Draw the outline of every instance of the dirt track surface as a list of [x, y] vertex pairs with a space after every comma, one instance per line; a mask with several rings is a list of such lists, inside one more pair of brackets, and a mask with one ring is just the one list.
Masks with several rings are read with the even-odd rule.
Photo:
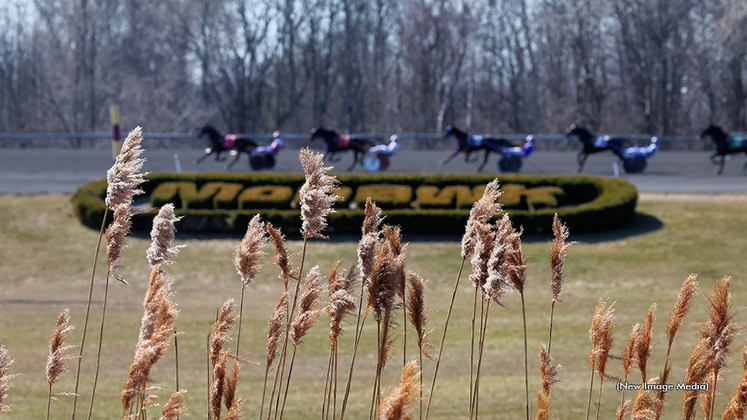
[[[72, 193], [78, 187], [88, 181], [104, 177], [112, 162], [111, 150], [31, 149], [0, 149], [0, 194]], [[671, 192], [706, 193], [747, 192], [747, 172], [741, 172], [746, 159], [742, 154], [726, 161], [724, 175], [714, 176], [715, 167], [709, 160], [710, 152], [678, 152], [660, 152], [649, 158], [647, 168], [643, 174], [620, 174], [635, 184], [641, 192]], [[466, 163], [462, 154], [443, 166], [439, 165], [439, 161], [448, 156], [449, 151], [431, 151], [403, 150], [391, 158], [388, 172], [436, 173], [455, 172], [462, 173], [473, 172], [482, 160], [482, 155], [478, 156], [479, 161]], [[192, 162], [203, 153], [199, 150], [160, 150], [146, 150], [143, 155], [147, 160], [144, 166], [145, 171], [174, 171], [176, 167], [175, 153], [184, 172], [208, 171], [225, 171], [224, 167], [227, 161], [217, 162], [211, 157], [197, 166]], [[529, 174], [562, 174], [571, 175], [576, 172], [576, 151], [546, 151], [538, 150], [524, 160], [520, 173]], [[583, 174], [614, 176], [614, 156], [608, 152], [589, 156]], [[277, 156], [277, 165], [271, 170], [281, 172], [298, 172], [302, 170], [295, 150], [283, 150]], [[335, 167], [333, 172], [345, 172], [353, 160], [352, 152], [340, 155], [340, 161], [327, 163]], [[492, 154], [483, 172], [494, 173], [500, 178], [497, 166], [498, 157]], [[250, 171], [247, 158], [243, 155], [230, 171], [239, 172]], [[358, 165], [353, 172], [364, 172], [363, 166]]]

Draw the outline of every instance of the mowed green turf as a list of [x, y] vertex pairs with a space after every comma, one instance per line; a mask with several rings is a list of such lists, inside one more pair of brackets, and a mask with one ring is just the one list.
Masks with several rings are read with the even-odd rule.
[[[561, 303], [556, 304], [552, 354], [562, 368], [550, 399], [551, 414], [558, 418], [583, 418], [586, 412], [590, 378], [588, 329], [592, 313], [600, 296], [615, 302], [615, 353], [619, 353], [634, 322], [643, 322], [648, 306], [657, 303], [654, 355], [649, 363], [649, 377], [661, 374], [666, 346], [665, 324], [680, 287], [690, 273], [699, 273], [700, 291], [674, 345], [670, 384], [684, 380], [684, 369], [696, 339], [697, 322], [704, 321], [706, 302], [703, 297], [723, 275], [733, 276], [731, 305], [735, 311], [747, 303], [745, 244], [747, 233], [747, 195], [685, 195], [641, 194], [636, 221], [614, 232], [571, 236], [578, 243], [569, 250]], [[15, 360], [9, 373], [18, 374], [4, 403], [13, 407], [6, 419], [45, 418], [47, 389], [45, 374], [48, 341], [60, 311], [70, 307], [73, 330], [66, 344], [80, 344], [91, 265], [99, 232], [81, 226], [72, 214], [66, 195], [0, 196], [0, 339]], [[239, 237], [187, 237], [177, 234], [179, 244], [186, 244], [174, 265], [168, 267], [180, 313], [177, 322], [181, 388], [186, 389], [187, 418], [206, 418], [206, 375], [205, 342], [217, 308], [228, 298], [240, 299], [240, 281], [231, 259]], [[120, 392], [130, 365], [142, 315], [142, 302], [149, 272], [145, 254], [149, 237], [130, 238], [121, 260], [121, 272], [131, 286], [112, 281], [102, 355], [102, 365], [93, 418], [121, 418]], [[492, 305], [484, 352], [479, 405], [481, 418], [516, 419], [524, 416], [523, 339], [519, 294], [513, 293], [504, 299], [510, 310]], [[430, 415], [432, 419], [466, 418], [469, 392], [470, 328], [473, 296], [467, 263], [456, 300]], [[242, 330], [241, 355], [260, 364], [243, 366], [237, 395], [245, 400], [245, 418], [257, 418], [262, 395], [267, 321], [283, 287], [269, 254], [258, 278], [247, 289]], [[437, 346], [461, 259], [459, 238], [404, 237], [407, 246], [407, 268], [430, 280], [426, 286], [427, 304], [434, 311], [429, 326], [436, 328], [429, 340]], [[531, 405], [536, 406], [535, 395], [540, 386], [537, 352], [541, 343], [547, 343], [550, 300], [548, 255], [551, 237], [524, 237], [524, 254], [533, 257], [528, 263], [526, 288]], [[306, 419], [319, 417], [329, 350], [326, 321], [323, 317], [298, 348], [284, 419]], [[362, 338], [346, 419], [362, 419], [368, 416], [375, 365], [375, 324], [369, 318]], [[96, 275], [94, 303], [84, 355], [77, 418], [84, 418], [88, 412], [103, 295], [105, 266], [103, 253]], [[310, 242], [304, 272], [317, 263], [326, 275], [332, 262], [340, 260], [345, 268], [356, 262], [357, 237]], [[740, 355], [745, 334], [734, 339], [728, 367], [718, 385], [717, 412], [723, 408], [742, 375]], [[401, 334], [395, 344], [382, 381], [384, 393], [397, 384], [403, 359], [416, 359], [416, 343], [411, 335], [403, 358]], [[174, 389], [174, 351], [156, 364], [151, 374], [163, 403]], [[340, 398], [349, 364], [355, 325], [348, 325], [340, 344]], [[622, 396], [615, 391], [615, 381], [608, 379], [604, 384], [601, 418], [612, 418]], [[681, 418], [682, 391], [673, 391], [668, 394], [664, 418]], [[62, 396], [52, 403], [52, 419], [69, 419], [73, 398]], [[73, 392], [75, 361], [70, 362], [71, 371], [54, 385], [53, 392]], [[423, 373], [427, 398], [435, 364], [426, 360]], [[608, 372], [620, 376], [619, 361], [610, 361]], [[733, 322], [747, 326], [747, 313], [738, 313]], [[301, 252], [301, 241], [287, 242], [293, 252]], [[628, 382], [640, 382], [640, 373], [634, 369]], [[149, 409], [149, 418], [158, 418], [160, 407]], [[592, 412], [594, 414], [599, 381], [596, 377]]]

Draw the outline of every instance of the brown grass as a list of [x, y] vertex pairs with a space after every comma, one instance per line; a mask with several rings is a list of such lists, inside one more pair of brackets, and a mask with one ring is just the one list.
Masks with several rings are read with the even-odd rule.
[[[550, 248], [550, 268], [551, 286], [546, 301], [531, 295], [538, 289], [527, 283], [527, 260], [522, 249], [521, 233], [508, 228], [510, 220], [502, 217], [495, 225], [488, 224], [500, 207], [495, 201], [500, 193], [496, 183], [488, 187], [483, 200], [475, 206], [462, 243], [462, 262], [468, 258], [473, 262], [474, 295], [459, 309], [466, 313], [468, 304], [473, 302], [473, 314], [481, 320], [477, 332], [479, 347], [478, 371], [471, 384], [473, 394], [470, 399], [471, 416], [477, 418], [479, 374], [485, 341], [494, 339], [495, 334], [486, 334], [490, 303], [499, 303], [510, 285], [521, 293], [524, 326], [526, 411], [528, 416], [527, 309], [542, 301], [547, 303], [559, 301], [568, 234], [556, 218], [555, 240]], [[405, 249], [397, 227], [385, 226], [380, 233], [381, 213], [372, 201], [368, 203], [358, 255], [362, 282], [361, 297], [367, 292], [370, 306], [379, 322], [376, 353], [377, 367], [377, 378], [372, 388], [374, 402], [379, 398], [386, 358], [400, 344], [405, 355], [407, 337], [395, 331], [394, 311], [406, 308], [416, 334], [420, 357], [427, 352], [427, 337], [424, 280], [413, 271], [408, 274], [411, 293], [404, 295]], [[281, 233], [268, 224], [266, 231], [276, 251], [274, 261], [279, 267], [285, 288], [268, 324], [266, 375], [277, 361], [284, 321], [288, 336], [283, 345], [292, 342], [294, 350], [287, 376], [280, 374], [283, 408], [275, 404], [276, 416], [283, 416], [297, 348], [303, 338], [314, 343], [307, 347], [311, 354], [306, 360], [317, 362], [324, 357], [317, 350], [321, 340], [308, 334], [321, 311], [321, 274], [317, 265], [306, 276], [306, 284], [311, 277], [317, 297], [299, 289], [308, 239], [316, 235], [322, 236], [324, 209], [330, 194], [323, 191], [323, 200], [311, 193], [307, 198], [307, 222], [300, 268], [296, 271]], [[171, 301], [171, 285], [160, 265], [172, 262], [178, 247], [173, 247], [174, 231], [165, 221], [163, 226], [154, 227], [152, 251], [147, 253], [152, 267], [135, 354], [122, 395], [123, 417], [147, 418], [146, 405], [156, 399], [146, 395], [152, 366], [164, 355], [174, 331], [176, 310]], [[730, 343], [741, 327], [732, 323], [735, 314], [730, 311], [729, 277], [717, 283], [712, 296], [706, 297], [710, 306], [707, 321], [702, 323], [699, 332], [701, 339], [690, 360], [684, 382], [708, 381], [711, 389], [701, 400], [701, 409], [708, 419], [716, 414], [716, 387], [725, 375]], [[222, 407], [226, 408], [225, 418], [240, 418], [244, 399], [240, 398], [238, 358], [222, 348], [229, 339], [228, 332], [234, 322], [233, 301], [229, 298], [220, 311], [210, 334], [211, 380], [211, 417], [220, 418]], [[330, 319], [328, 336], [333, 350], [328, 367], [328, 392], [321, 393], [329, 408], [324, 418], [337, 418], [333, 378], [337, 378], [337, 350], [340, 345], [344, 319], [356, 306], [351, 288], [358, 274], [352, 269], [343, 277], [336, 262], [327, 279]], [[590, 406], [594, 375], [600, 378], [597, 412], [599, 416], [605, 378], [614, 378], [608, 359], [612, 357], [614, 305], [600, 299], [589, 333], [593, 348], [588, 360], [592, 366], [592, 379], [587, 417]], [[635, 365], [641, 370], [641, 377], [644, 381], [656, 357], [654, 344], [657, 337], [664, 338], [664, 331], [658, 336], [654, 323], [655, 304], [649, 308], [645, 323], [634, 326], [622, 355], [624, 379]], [[413, 418], [417, 399], [414, 394], [423, 389], [417, 366], [410, 363], [403, 368], [400, 387], [381, 403], [372, 405], [371, 414], [381, 418]], [[549, 339], [547, 351], [541, 346], [539, 364], [541, 377], [533, 381], [542, 388], [537, 394], [537, 418], [550, 418], [550, 390], [563, 396], [553, 398], [553, 404], [568, 408], [564, 397], [576, 390], [571, 380], [568, 390], [552, 386], [561, 378], [549, 350], [553, 339]], [[657, 381], [667, 383], [672, 366], [668, 363], [675, 336], [690, 308], [697, 285], [692, 275], [684, 284], [666, 327], [668, 349], [663, 373]], [[108, 236], [110, 274], [115, 274], [129, 228], [125, 222], [133, 210], [122, 203]], [[625, 400], [615, 416], [621, 419], [630, 408], [632, 418], [652, 418], [660, 413], [663, 402], [655, 392], [638, 392], [633, 401]], [[518, 339], [501, 339], [501, 352], [487, 359], [490, 369], [513, 364], [520, 358]], [[724, 418], [742, 418], [747, 394], [743, 378], [723, 414]], [[327, 169], [321, 167], [317, 157], [307, 157], [311, 170], [307, 173], [310, 189], [315, 178], [320, 189], [335, 182], [322, 178]], [[161, 413], [161, 419], [177, 418], [183, 412], [183, 390], [173, 394]], [[9, 382], [7, 354], [0, 346], [0, 411], [8, 408], [2, 404]], [[433, 396], [449, 318], [457, 293], [459, 273], [445, 323], [429, 397]], [[260, 270], [255, 257], [253, 264], [236, 264], [243, 281], [255, 277]], [[504, 385], [519, 395], [519, 387], [513, 385], [521, 369], [508, 366]], [[354, 339], [356, 350], [362, 333], [366, 307], [359, 304], [360, 318]], [[688, 410], [697, 403], [697, 394], [683, 397], [684, 418], [692, 418]], [[449, 388], [450, 398], [436, 399], [439, 403], [452, 406], [451, 400], [458, 400], [460, 389]], [[502, 330], [519, 331], [514, 317], [500, 321]], [[301, 371], [310, 386], [321, 384], [313, 376], [320, 368], [313, 368], [310, 373]], [[466, 347], [449, 351], [449, 356], [466, 361]], [[288, 308], [291, 297], [300, 310], [294, 318]], [[296, 292], [292, 297], [287, 285], [291, 279], [298, 281]], [[354, 390], [360, 402], [369, 389]], [[165, 206], [163, 219], [176, 220]], [[743, 354], [743, 370], [747, 373], [747, 348]], [[271, 295], [266, 289], [257, 292], [263, 298]], [[583, 285], [570, 287], [599, 287], [580, 280]], [[533, 341], [540, 335], [534, 325]], [[353, 381], [349, 379], [344, 402]], [[520, 405], [517, 398], [505, 403]], [[358, 375], [370, 379], [370, 371]], [[482, 298], [479, 312], [476, 303], [478, 297]], [[566, 351], [558, 359], [570, 357]], [[352, 357], [350, 379], [354, 375]], [[496, 388], [486, 380], [491, 392]], [[466, 316], [461, 321], [466, 331]], [[252, 318], [260, 311], [252, 309]], [[492, 401], [488, 401], [492, 409], [497, 405]], [[252, 252], [259, 252], [260, 242]], [[466, 332], [461, 332], [464, 346]], [[257, 217], [255, 226], [263, 224]], [[264, 236], [264, 228], [256, 234]], [[398, 293], [403, 302], [395, 300]], [[326, 251], [315, 251], [318, 256]]]
[[420, 388], [418, 380], [420, 373], [415, 361], [411, 361], [406, 366], [402, 368], [400, 380], [400, 385], [384, 399], [378, 407], [378, 413], [377, 418], [380, 420], [411, 420], [413, 410], [411, 404], [417, 399], [416, 394]]

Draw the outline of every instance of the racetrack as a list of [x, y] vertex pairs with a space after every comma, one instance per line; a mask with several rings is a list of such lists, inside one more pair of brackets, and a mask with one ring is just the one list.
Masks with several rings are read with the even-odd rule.
[[[0, 149], [0, 194], [72, 193], [78, 187], [88, 181], [104, 177], [106, 171], [112, 164], [111, 150], [71, 149], [50, 149]], [[673, 192], [708, 193], [747, 192], [747, 173], [741, 171], [745, 161], [745, 156], [736, 156], [726, 162], [724, 175], [714, 176], [715, 167], [708, 158], [712, 152], [667, 151], [657, 153], [648, 160], [648, 167], [643, 174], [620, 175], [635, 184], [641, 192]], [[451, 152], [444, 150], [402, 150], [390, 159], [390, 165], [386, 172], [413, 172], [418, 173], [473, 172], [480, 162], [466, 163], [462, 154], [442, 167], [437, 163]], [[182, 170], [186, 172], [205, 171], [224, 171], [226, 161], [218, 162], [211, 158], [196, 166], [192, 162], [203, 153], [198, 149], [151, 149], [142, 154], [147, 160], [143, 169], [150, 172], [175, 170], [175, 153], [177, 153]], [[576, 170], [576, 151], [550, 151], [538, 150], [524, 160], [520, 173], [531, 174], [574, 174]], [[613, 168], [614, 156], [608, 152], [589, 156], [583, 174], [614, 176]], [[273, 171], [286, 172], [298, 172], [302, 170], [295, 150], [289, 149], [280, 152], [277, 156], [277, 163]], [[327, 162], [335, 167], [334, 172], [345, 172], [352, 162], [353, 153], [344, 153], [339, 162]], [[497, 155], [491, 155], [484, 172], [495, 173], [500, 178], [497, 168]], [[231, 171], [249, 171], [247, 158], [243, 157], [235, 165]], [[353, 171], [364, 172], [362, 166], [357, 166]], [[475, 156], [481, 160], [483, 155]]]

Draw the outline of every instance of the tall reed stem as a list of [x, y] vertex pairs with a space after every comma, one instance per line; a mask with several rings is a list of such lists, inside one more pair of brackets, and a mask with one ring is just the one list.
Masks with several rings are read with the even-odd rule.
[[241, 333], [241, 329], [243, 314], [244, 298], [246, 285], [242, 282], [241, 294], [240, 303], [240, 308], [238, 322], [238, 326], [236, 342], [236, 348], [235, 352], [236, 356], [239, 356], [239, 352]]
[[478, 361], [475, 382], [474, 400], [472, 403], [473, 407], [470, 413], [470, 420], [474, 414], [474, 419], [477, 419], [479, 408], [479, 386], [481, 367], [481, 363], [483, 355], [484, 344], [488, 321], [488, 317], [490, 306], [490, 302], [488, 302], [484, 312], [484, 316], [481, 315], [481, 319], [484, 319], [484, 322], [481, 322], [478, 341]]
[[263, 386], [263, 391], [260, 409], [259, 419], [261, 420], [262, 418], [264, 406], [266, 395], [266, 387], [269, 374], [270, 367], [269, 363], [266, 367], [265, 372]]
[[[668, 348], [663, 372], [659, 383], [663, 385], [664, 377], [665, 377], [670, 359], [671, 346], [672, 342], [670, 341]], [[659, 420], [661, 416], [661, 412], [663, 408], [664, 402], [664, 393], [662, 392], [658, 394], [660, 394], [661, 404], [657, 405], [655, 409], [656, 413], [655, 420]], [[624, 394], [624, 389], [623, 392]]]
[[[294, 318], [297, 302], [299, 297], [300, 285], [302, 277], [308, 240], [308, 236], [305, 234], [304, 239], [301, 261], [291, 309], [287, 317], [289, 321], [286, 326], [283, 348], [281, 354], [280, 364], [282, 368], [279, 365], [280, 379], [275, 412], [275, 419], [278, 415], [278, 408], [280, 400], [282, 388], [282, 378], [285, 372], [286, 356], [290, 330], [291, 327], [290, 320]], [[280, 418], [282, 418], [282, 408], [280, 414]], [[271, 409], [268, 413], [268, 420], [270, 413]], [[287, 396], [287, 387], [285, 392]], [[285, 403], [283, 401], [283, 409]], [[290, 378], [290, 371], [289, 373], [289, 380]]]
[[321, 416], [322, 420], [328, 417], [328, 413], [327, 408], [330, 402], [331, 396], [332, 367], [334, 354], [333, 353], [334, 349], [331, 349], [330, 354], [328, 361], [328, 366], [326, 374], [325, 383], [325, 387], [322, 402], [321, 412]]
[[719, 371], [718, 367], [717, 366], [714, 373], [713, 388], [712, 393], [713, 397], [711, 401], [710, 415], [710, 419], [708, 420], [712, 420], [714, 416], [715, 402], [717, 386], [718, 375]]
[[553, 300], [551, 306], [551, 311], [549, 329], [549, 334], [547, 351], [549, 355], [551, 351], [552, 336], [553, 324], [554, 312], [555, 300]]
[[50, 384], [49, 388], [48, 399], [47, 411], [46, 420], [49, 420], [51, 411], [52, 392], [52, 388]]
[[477, 311], [477, 301], [479, 293], [478, 287], [475, 287], [473, 302], [473, 311], [471, 321], [470, 355], [470, 380], [469, 403], [468, 418], [473, 419], [474, 397], [475, 388], [474, 386], [475, 382], [474, 375], [475, 366], [474, 365], [475, 341], [475, 322]]
[[73, 405], [72, 416], [72, 420], [75, 420], [78, 395], [81, 366], [90, 312], [96, 267], [100, 250], [100, 247], [104, 233], [107, 215], [108, 215], [108, 207], [105, 207], [105, 210], [95, 252], [92, 268], [87, 303], [81, 341], [77, 363]]
[[595, 370], [594, 365], [595, 361], [592, 361], [591, 375], [590, 386], [588, 402], [587, 407], [586, 420], [589, 420], [591, 403], [592, 399], [592, 395]]
[[600, 409], [602, 393], [603, 384], [604, 380], [604, 376], [603, 375], [600, 379], [600, 386], [598, 394], [598, 399], [596, 416], [596, 420], [600, 419], [599, 418]]
[[289, 386], [292, 374], [297, 348], [298, 347], [294, 346], [291, 361], [289, 367], [288, 375], [284, 393], [282, 405], [280, 411], [280, 415], [279, 419], [282, 420], [283, 416], [288, 393]]
[[[423, 418], [423, 380], [422, 375], [421, 373], [419, 380], [420, 384], [420, 388], [419, 393], [420, 393], [419, 400], [419, 419], [422, 420]], [[421, 370], [422, 370], [423, 362], [423, 358], [422, 347], [419, 346], [419, 365], [421, 366]]]
[[344, 417], [349, 396], [357, 351], [364, 324], [370, 307], [368, 305], [362, 316], [361, 315], [363, 298], [363, 290], [365, 286], [362, 281], [361, 288], [361, 293], [359, 307], [358, 321], [356, 325], [356, 330], [354, 343], [354, 347], [351, 359], [351, 364], [347, 381], [345, 395], [342, 402], [341, 411], [339, 420], [344, 420]]
[[[175, 360], [175, 384], [176, 392], [180, 392], [179, 369], [179, 363], [178, 340], [178, 335], [176, 330], [174, 330], [174, 338]], [[177, 420], [179, 420], [180, 415], [177, 415]]]
[[436, 361], [433, 380], [426, 409], [426, 414], [425, 419], [427, 420], [434, 392], [438, 372], [442, 355], [443, 347], [448, 327], [449, 321], [457, 293], [459, 282], [466, 259], [466, 257], [463, 257], [453, 291], [445, 322], [438, 354]]
[[100, 368], [101, 350], [102, 346], [106, 312], [108, 296], [110, 269], [108, 267], [106, 278], [103, 304], [102, 309], [102, 315], [101, 319], [100, 332], [97, 355], [95, 372], [88, 416], [88, 420], [90, 420], [92, 415], [99, 372]]
[[527, 336], [527, 326], [525, 305], [525, 301], [523, 291], [520, 294], [521, 298], [522, 308], [523, 328], [524, 338], [524, 358], [525, 378], [526, 414], [526, 419], [529, 420], [530, 418], [529, 405], [529, 398], [528, 375], [528, 359]]

